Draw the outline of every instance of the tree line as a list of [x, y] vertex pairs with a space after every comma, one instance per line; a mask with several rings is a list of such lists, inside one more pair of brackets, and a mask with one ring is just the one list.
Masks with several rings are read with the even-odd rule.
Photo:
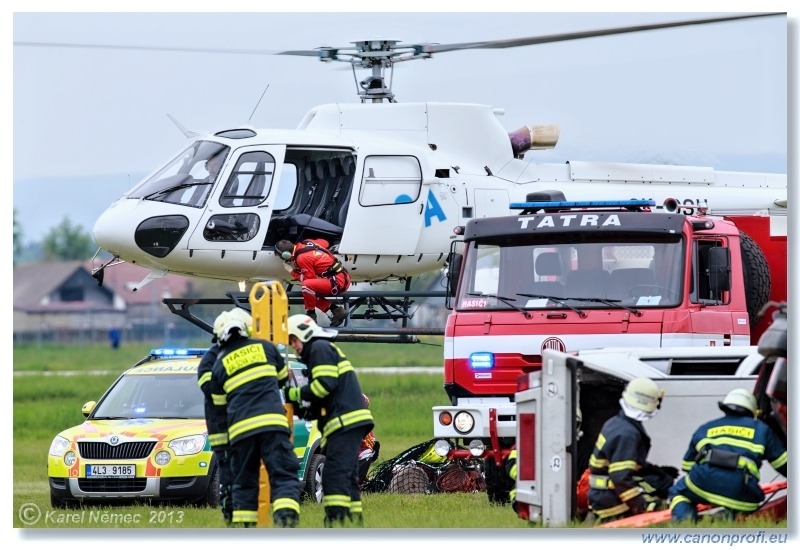
[[25, 261], [55, 261], [86, 260], [93, 255], [97, 247], [89, 231], [85, 230], [82, 225], [74, 224], [66, 215], [59, 224], [51, 228], [40, 243], [32, 243], [27, 245], [24, 241], [24, 230], [17, 217], [17, 211], [15, 207], [13, 214], [13, 260], [14, 266]]

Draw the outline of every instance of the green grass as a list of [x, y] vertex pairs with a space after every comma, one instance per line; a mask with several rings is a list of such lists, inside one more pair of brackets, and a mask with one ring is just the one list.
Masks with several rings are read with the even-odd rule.
[[[34, 526], [41, 528], [97, 528], [184, 529], [224, 527], [219, 510], [184, 506], [90, 506], [76, 510], [53, 510], [50, 505], [46, 473], [47, 452], [52, 439], [59, 431], [82, 422], [81, 406], [87, 401], [97, 399], [122, 370], [127, 368], [149, 351], [149, 347], [140, 348], [130, 345], [114, 350], [104, 346], [54, 347], [19, 346], [14, 348], [14, 371], [69, 371], [110, 370], [109, 375], [81, 374], [73, 376], [13, 376], [13, 527], [27, 527], [22, 519], [36, 507], [43, 515]], [[422, 495], [364, 494], [366, 527], [381, 529], [452, 529], [447, 536], [465, 536], [465, 529], [502, 530], [526, 528], [530, 524], [518, 519], [509, 506], [491, 506], [484, 492]], [[364, 392], [370, 396], [376, 435], [381, 442], [381, 461], [388, 460], [412, 446], [432, 437], [432, 406], [446, 402], [440, 374], [401, 374], [383, 375], [362, 373], [358, 375]], [[433, 345], [363, 344], [346, 343], [342, 347], [357, 367], [436, 365], [441, 363], [441, 342]], [[324, 511], [320, 504], [302, 503], [301, 528], [318, 528], [322, 526]], [[763, 520], [754, 520], [744, 524], [714, 523], [713, 528], [738, 527], [764, 528], [777, 526]], [[777, 527], [787, 527], [785, 521]]]

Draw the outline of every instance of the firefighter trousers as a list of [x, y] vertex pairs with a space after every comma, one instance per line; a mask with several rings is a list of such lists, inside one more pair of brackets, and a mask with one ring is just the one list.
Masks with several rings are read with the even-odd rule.
[[332, 527], [343, 526], [346, 519], [350, 520], [361, 526], [363, 510], [360, 491], [357, 480], [358, 454], [361, 442], [368, 430], [360, 427], [343, 431], [337, 431], [328, 436], [325, 452], [326, 459], [322, 477], [323, 503], [325, 510], [325, 527]]
[[232, 493], [233, 499], [233, 524], [255, 524], [257, 520], [260, 464], [263, 461], [269, 476], [273, 515], [279, 512], [293, 511], [299, 517], [300, 486], [297, 474], [298, 464], [288, 432], [280, 430], [257, 433], [239, 440], [231, 445], [231, 470], [233, 474]]

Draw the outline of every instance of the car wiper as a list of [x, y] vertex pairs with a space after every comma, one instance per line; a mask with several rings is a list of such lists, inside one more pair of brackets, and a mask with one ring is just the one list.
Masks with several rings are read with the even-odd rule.
[[125, 416], [94, 416], [90, 419], [93, 420], [113, 420], [130, 419], [133, 417]]
[[541, 299], [547, 299], [559, 304], [577, 313], [581, 318], [585, 318], [587, 315], [583, 310], [579, 309], [568, 304], [562, 299], [557, 297], [546, 295], [533, 294], [525, 293], [518, 293], [519, 296]]
[[494, 294], [476, 293], [468, 293], [469, 296], [492, 298], [496, 299], [513, 308], [518, 311], [524, 315], [527, 320], [531, 317], [531, 313], [511, 302], [516, 302], [516, 298], [512, 298], [500, 296]]
[[637, 309], [627, 306], [620, 304], [621, 300], [614, 299], [610, 300], [597, 298], [573, 298], [564, 298], [567, 299], [587, 302], [602, 303], [610, 306], [619, 307], [625, 309], [631, 312], [638, 317], [642, 316], [642, 312]]

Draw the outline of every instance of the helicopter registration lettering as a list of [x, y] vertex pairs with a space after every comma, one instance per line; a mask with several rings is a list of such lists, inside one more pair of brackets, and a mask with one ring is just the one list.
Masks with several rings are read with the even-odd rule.
[[582, 227], [591, 226], [595, 227], [612, 226], [622, 226], [618, 216], [614, 214], [603, 216], [596, 214], [582, 214], [584, 215], [571, 214], [557, 216], [547, 215], [542, 216], [522, 217], [517, 220], [520, 222], [520, 229], [554, 227]]
[[467, 298], [461, 300], [460, 308], [473, 308], [484, 309], [488, 307], [488, 300], [485, 298]]
[[441, 206], [430, 189], [429, 189], [425, 210], [424, 222], [426, 227], [430, 227], [432, 218], [437, 218], [439, 222], [444, 222], [447, 218]]

